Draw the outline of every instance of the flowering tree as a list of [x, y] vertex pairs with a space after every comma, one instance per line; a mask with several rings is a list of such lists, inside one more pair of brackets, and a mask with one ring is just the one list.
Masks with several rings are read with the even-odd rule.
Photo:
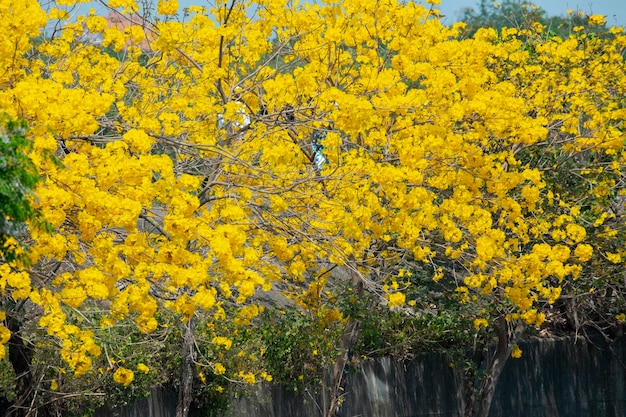
[[[342, 282], [358, 294], [371, 293], [386, 306], [421, 312], [410, 291], [412, 273], [420, 270], [456, 299], [477, 328], [498, 340], [495, 356], [487, 361], [487, 376], [474, 398], [473, 378], [468, 378], [465, 414], [487, 416], [496, 381], [507, 357], [521, 355], [516, 343], [525, 326], [540, 327], [563, 292], [581, 293], [600, 278], [608, 287], [620, 289], [604, 264], [620, 264], [623, 251], [619, 218], [622, 214], [624, 51], [626, 37], [616, 28], [609, 42], [578, 29], [568, 40], [544, 35], [540, 23], [524, 29], [480, 30], [470, 39], [459, 38], [464, 25], [442, 26], [433, 7], [392, 1], [342, 1], [300, 6], [287, 1], [227, 1], [180, 11], [176, 0], [160, 1], [141, 10], [134, 0], [111, 0], [105, 4], [118, 14], [141, 13], [122, 29], [93, 12], [70, 20], [71, 1], [53, 2], [46, 11], [34, 0], [3, 2], [0, 28], [9, 35], [0, 44], [0, 110], [28, 121], [33, 147], [31, 155], [42, 177], [35, 204], [54, 230], [30, 229], [31, 267], [16, 260], [1, 272], [3, 298], [21, 302], [42, 332], [34, 342], [54, 346], [74, 377], [89, 377], [95, 360], [106, 356], [112, 379], [129, 386], [138, 372], [149, 371], [150, 363], [130, 366], [108, 356], [109, 348], [101, 333], [130, 320], [145, 337], [179, 326], [182, 351], [179, 416], [187, 415], [193, 373], [219, 375], [243, 382], [272, 378], [262, 369], [253, 370], [245, 360], [228, 370], [220, 357], [263, 309], [259, 293], [280, 289], [295, 307], [321, 314], [329, 322], [344, 325], [325, 414], [336, 412], [343, 365], [359, 334], [358, 320], [338, 314], [333, 282]], [[201, 356], [195, 346], [199, 333], [214, 347]], [[624, 298], [618, 290], [609, 296], [612, 304]], [[55, 152], [62, 165], [44, 156]]]

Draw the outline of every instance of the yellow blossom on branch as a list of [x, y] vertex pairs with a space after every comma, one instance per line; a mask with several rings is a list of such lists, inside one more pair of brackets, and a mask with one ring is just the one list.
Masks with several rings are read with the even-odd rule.
[[513, 345], [511, 353], [511, 357], [514, 358], [521, 358], [522, 354], [522, 350], [516, 345]]
[[132, 370], [121, 367], [120, 367], [114, 372], [113, 379], [114, 381], [124, 386], [127, 386], [131, 384], [134, 379], [134, 373]]

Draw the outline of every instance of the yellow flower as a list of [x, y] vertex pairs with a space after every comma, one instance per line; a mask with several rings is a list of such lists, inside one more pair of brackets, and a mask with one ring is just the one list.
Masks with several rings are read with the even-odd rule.
[[480, 236], [476, 241], [476, 251], [477, 255], [480, 260], [487, 261], [491, 260], [494, 256], [496, 252], [495, 247], [495, 243], [491, 237], [487, 236]]
[[438, 267], [436, 270], [434, 275], [433, 276], [433, 281], [438, 282], [444, 277], [443, 271], [442, 267]]
[[56, 379], [53, 379], [50, 384], [50, 390], [54, 391], [58, 390], [58, 383]]
[[522, 350], [518, 347], [519, 346], [515, 344], [512, 346], [511, 357], [514, 358], [520, 358], [522, 355]]
[[605, 18], [603, 15], [595, 14], [597, 15], [592, 15], [588, 17], [588, 20], [589, 24], [594, 25], [601, 25], [605, 24]]
[[467, 287], [461, 286], [463, 287], [458, 287], [455, 291], [460, 303], [465, 304], [469, 302], [469, 292]]
[[149, 151], [153, 144], [155, 140], [149, 136], [142, 130], [135, 129], [131, 129], [123, 135], [124, 142], [128, 143], [132, 151], [139, 153], [144, 153]]
[[47, 17], [51, 20], [55, 19], [64, 20], [69, 18], [70, 17], [69, 13], [65, 10], [63, 10], [56, 8], [52, 8], [49, 12]]
[[388, 301], [388, 306], [391, 307], [399, 306], [405, 303], [405, 298], [406, 298], [404, 294], [400, 292], [393, 292], [395, 293], [387, 294], [386, 297]]
[[217, 375], [222, 375], [224, 374], [226, 370], [224, 366], [220, 363], [215, 363], [213, 367], [214, 369], [214, 374]]
[[217, 346], [224, 346], [225, 349], [228, 350], [231, 348], [232, 344], [232, 340], [226, 337], [221, 336], [217, 336], [212, 339], [212, 343]]
[[119, 367], [115, 372], [113, 376], [113, 378], [115, 382], [123, 385], [126, 386], [130, 385], [134, 379], [134, 373], [132, 370], [124, 368], [125, 367]]
[[10, 330], [8, 329], [4, 326], [0, 324], [0, 345], [4, 345], [9, 341], [11, 334]]
[[587, 244], [579, 244], [574, 251], [574, 254], [576, 257], [580, 262], [585, 262], [592, 258], [593, 253], [593, 249], [591, 245]]
[[570, 255], [570, 251], [569, 247], [562, 245], [558, 244], [554, 246], [553, 246], [550, 254], [548, 259], [553, 260], [561, 262], [565, 262], [569, 259]]
[[249, 384], [253, 384], [256, 382], [256, 378], [254, 374], [250, 372], [246, 372], [240, 371], [238, 375], [242, 380], [244, 382]]
[[146, 374], [149, 372], [149, 367], [143, 363], [139, 363], [137, 366], [137, 369], [138, 371], [143, 373]]
[[607, 252], [606, 255], [608, 260], [613, 263], [616, 264], [620, 263], [622, 260], [621, 255], [618, 253], [613, 253]]
[[101, 318], [100, 323], [101, 329], [106, 329], [111, 327], [115, 324], [115, 320], [113, 318], [104, 316], [106, 317], [104, 317]]
[[474, 319], [474, 325], [475, 329], [479, 329], [481, 326], [486, 327], [488, 326], [488, 322], [485, 318]]
[[122, 8], [133, 10], [131, 11], [135, 11], [139, 8], [138, 7], [136, 3], [136, 0], [109, 0], [108, 2], [108, 6], [114, 8], [119, 8], [124, 7]]
[[168, 15], [173, 15], [177, 13], [179, 5], [177, 0], [159, 0], [157, 8], [157, 10], [159, 14]]
[[586, 236], [586, 232], [585, 228], [579, 225], [575, 224], [568, 224], [566, 227], [566, 231], [569, 238], [576, 243], [578, 243], [582, 241]]

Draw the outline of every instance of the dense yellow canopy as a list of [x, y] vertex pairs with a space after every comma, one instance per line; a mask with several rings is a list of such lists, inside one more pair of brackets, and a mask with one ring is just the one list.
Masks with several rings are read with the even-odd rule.
[[[433, 5], [394, 1], [352, 0], [310, 4], [270, 0], [217, 2], [213, 7], [179, 10], [176, 0], [160, 1], [150, 10], [140, 10], [134, 0], [108, 1], [121, 26], [95, 14], [73, 16], [71, 0], [49, 2], [44, 10], [36, 0], [9, 0], [0, 2], [0, 111], [26, 119], [34, 146], [31, 156], [43, 177], [34, 199], [54, 231], [30, 230], [33, 266], [1, 265], [0, 288], [4, 296], [33, 303], [41, 312], [38, 324], [59, 341], [67, 365], [79, 376], [91, 368], [91, 358], [101, 353], [89, 324], [69, 321], [66, 311], [102, 312], [102, 327], [130, 317], [142, 332], [150, 333], [160, 325], [155, 315], [163, 308], [175, 312], [184, 320], [197, 313], [222, 318], [226, 304], [251, 305], [254, 293], [279, 287], [307, 307], [331, 279], [325, 272], [336, 266], [348, 269], [392, 307], [410, 301], [403, 289], [409, 271], [418, 264], [464, 303], [474, 303], [477, 326], [488, 324], [497, 316], [538, 326], [546, 319], [541, 307], [554, 302], [591, 265], [623, 262], [623, 224], [610, 221], [623, 215], [624, 158], [624, 32], [614, 28], [609, 41], [580, 29], [565, 40], [547, 35], [539, 25], [529, 29], [481, 30], [472, 38], [463, 38], [463, 25], [443, 26]], [[259, 312], [248, 308], [244, 322]], [[130, 375], [115, 376], [126, 385]]]

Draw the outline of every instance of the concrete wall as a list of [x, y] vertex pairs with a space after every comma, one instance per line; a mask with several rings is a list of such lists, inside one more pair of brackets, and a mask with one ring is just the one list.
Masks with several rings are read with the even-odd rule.
[[[582, 338], [532, 339], [522, 344], [523, 356], [519, 359], [509, 359], [498, 384], [490, 417], [626, 417], [626, 338], [609, 345], [600, 341], [591, 343]], [[339, 411], [340, 417], [420, 417], [425, 416], [456, 417], [461, 415], [461, 374], [449, 367], [449, 359], [444, 355], [427, 353], [409, 362], [400, 362], [385, 358], [362, 361], [360, 371], [348, 373], [343, 404]], [[307, 394], [296, 396], [290, 395], [275, 388], [257, 391], [257, 397], [237, 402], [230, 410], [228, 417], [319, 417], [321, 414], [313, 397]]]
[[176, 393], [163, 388], [157, 388], [152, 390], [152, 392], [150, 396], [123, 407], [112, 409], [108, 407], [103, 407], [95, 411], [94, 417], [175, 417], [176, 413], [177, 397]]
[[[498, 384], [490, 417], [626, 417], [626, 338], [609, 345], [600, 341], [591, 343], [582, 338], [534, 339], [520, 345], [523, 351], [523, 358], [508, 361]], [[340, 417], [460, 417], [462, 401], [460, 373], [449, 366], [449, 358], [440, 354], [425, 354], [407, 363], [384, 358], [361, 361], [360, 368], [348, 371], [342, 405], [339, 410]], [[235, 400], [225, 417], [321, 417], [320, 397], [307, 392], [296, 395], [275, 386], [262, 386], [249, 397]], [[95, 416], [135, 417], [174, 417], [176, 397], [156, 390], [154, 398], [143, 400], [132, 406]], [[157, 401], [161, 397], [161, 410], [149, 401]]]
[[600, 341], [591, 343], [581, 338], [576, 339], [544, 340], [533, 341], [524, 351], [521, 360], [509, 360], [498, 385], [491, 416], [564, 417], [584, 417], [588, 416], [611, 417], [626, 416], [626, 393], [625, 389], [626, 367], [626, 340], [622, 339], [610, 345]]

